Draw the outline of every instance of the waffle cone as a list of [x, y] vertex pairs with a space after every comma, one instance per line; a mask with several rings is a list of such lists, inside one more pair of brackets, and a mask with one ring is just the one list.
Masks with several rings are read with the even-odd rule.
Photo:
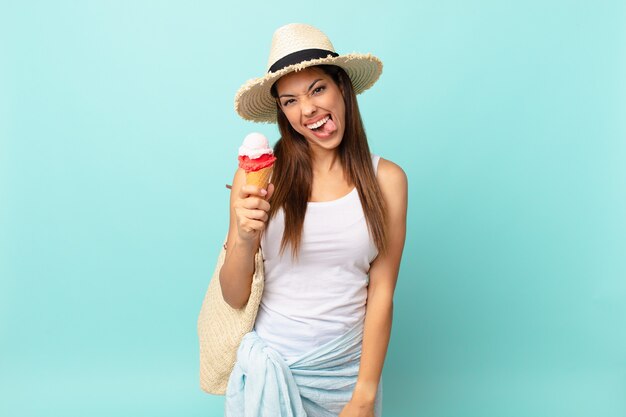
[[246, 184], [255, 185], [261, 188], [267, 189], [273, 169], [273, 166], [270, 166], [257, 171], [246, 172]]

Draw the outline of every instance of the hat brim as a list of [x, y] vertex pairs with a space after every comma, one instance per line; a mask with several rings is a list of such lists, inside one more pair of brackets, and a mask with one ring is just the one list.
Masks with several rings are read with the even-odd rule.
[[269, 73], [262, 77], [249, 80], [236, 92], [234, 104], [236, 112], [244, 119], [256, 122], [267, 123], [276, 123], [276, 103], [270, 92], [272, 85], [281, 77], [291, 72], [299, 71], [312, 66], [321, 65], [335, 65], [344, 69], [352, 81], [355, 94], [359, 94], [368, 89], [377, 81], [382, 72], [382, 61], [373, 55], [352, 53], [335, 57], [328, 55], [327, 57], [306, 61], [286, 67], [273, 73]]

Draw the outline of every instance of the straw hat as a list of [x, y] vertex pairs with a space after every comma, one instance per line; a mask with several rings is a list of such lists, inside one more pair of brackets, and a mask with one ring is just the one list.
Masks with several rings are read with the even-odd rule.
[[288, 73], [301, 70], [308, 67], [322, 64], [339, 66], [346, 71], [352, 82], [355, 93], [359, 94], [372, 86], [378, 79], [382, 71], [382, 61], [371, 54], [352, 53], [343, 55], [337, 53], [327, 36], [317, 28], [304, 24], [293, 23], [283, 26], [276, 30], [273, 36], [267, 67], [267, 73], [262, 77], [248, 80], [238, 91], [235, 96], [235, 110], [244, 119], [257, 122], [276, 123], [276, 103], [270, 92], [271, 87], [279, 78]]

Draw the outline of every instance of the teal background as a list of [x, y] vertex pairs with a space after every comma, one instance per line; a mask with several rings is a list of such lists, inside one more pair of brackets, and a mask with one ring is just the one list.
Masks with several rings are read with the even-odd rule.
[[626, 5], [622, 2], [443, 0], [411, 1], [278, 2], [127, 1], [0, 2], [0, 416], [221, 416], [224, 400], [199, 391], [196, 318], [227, 223], [228, 191], [241, 138], [256, 129], [277, 140], [277, 127], [244, 122], [233, 111], [233, 94], [243, 82], [264, 72], [272, 31], [287, 22], [310, 22], [326, 32], [340, 52], [373, 52], [386, 63], [382, 79], [359, 99], [372, 151], [403, 166], [410, 183], [408, 234], [395, 300], [394, 327], [384, 374], [385, 417], [626, 417]]

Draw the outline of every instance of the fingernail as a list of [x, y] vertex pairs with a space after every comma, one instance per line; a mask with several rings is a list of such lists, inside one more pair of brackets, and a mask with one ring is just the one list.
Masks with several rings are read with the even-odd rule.
[[266, 195], [267, 193], [268, 192], [264, 189], [261, 189], [260, 193], [263, 195]]

